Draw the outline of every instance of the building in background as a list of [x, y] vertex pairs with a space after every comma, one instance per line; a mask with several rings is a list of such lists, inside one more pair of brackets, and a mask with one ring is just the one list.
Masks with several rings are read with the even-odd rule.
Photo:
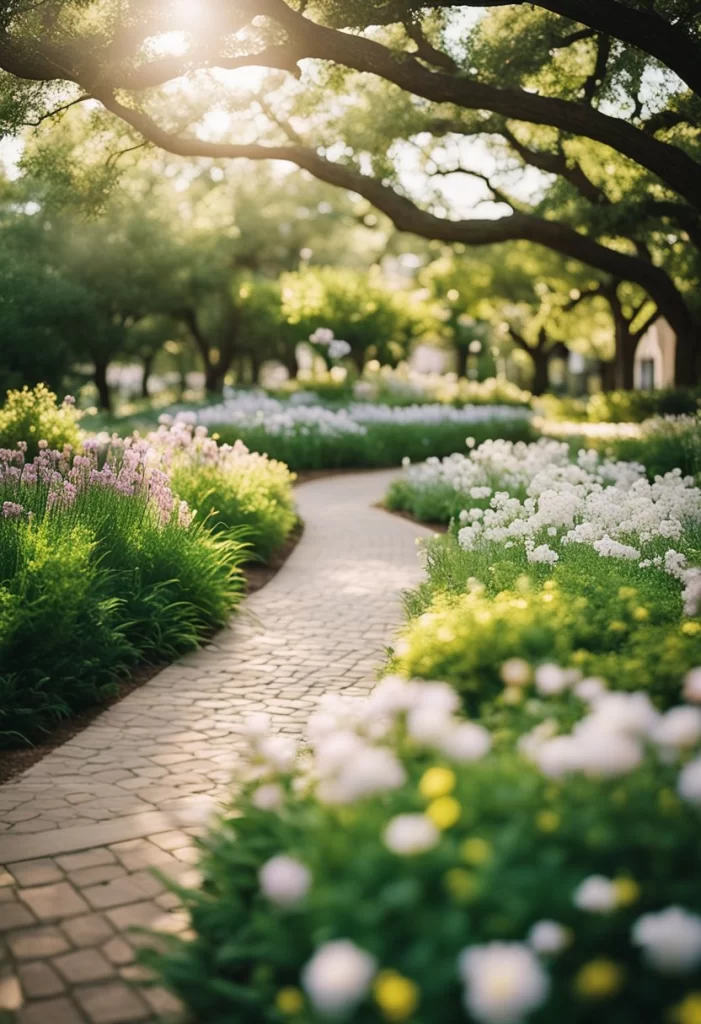
[[673, 387], [675, 380], [675, 361], [676, 337], [672, 328], [664, 318], [660, 317], [644, 335], [637, 347], [634, 365], [634, 388], [641, 390], [648, 390]]

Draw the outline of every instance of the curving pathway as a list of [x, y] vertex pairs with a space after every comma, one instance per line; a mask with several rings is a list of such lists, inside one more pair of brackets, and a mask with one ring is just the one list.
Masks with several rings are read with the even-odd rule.
[[144, 973], [133, 961], [139, 938], [129, 931], [135, 925], [178, 933], [187, 927], [172, 897], [150, 873], [153, 866], [189, 885], [196, 881], [192, 840], [226, 791], [240, 755], [242, 722], [249, 711], [268, 711], [281, 732], [299, 733], [320, 696], [329, 692], [368, 694], [384, 648], [400, 618], [400, 593], [421, 577], [414, 541], [430, 531], [375, 508], [393, 474], [384, 471], [323, 478], [300, 486], [296, 494], [306, 533], [285, 566], [264, 589], [248, 598], [238, 616], [206, 648], [185, 657], [106, 712], [81, 733], [0, 790], [0, 1022], [6, 1010], [17, 1024], [108, 1024], [177, 1019], [179, 1007], [167, 992], [137, 986]]

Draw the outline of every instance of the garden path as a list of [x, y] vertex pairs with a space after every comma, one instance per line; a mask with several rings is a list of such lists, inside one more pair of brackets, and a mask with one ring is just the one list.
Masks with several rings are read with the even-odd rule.
[[306, 526], [303, 538], [283, 568], [264, 589], [248, 598], [238, 616], [202, 650], [186, 656], [101, 715], [88, 728], [0, 789], [0, 1022], [5, 1009], [18, 1024], [124, 1024], [177, 1017], [176, 1002], [163, 990], [138, 987], [144, 971], [133, 963], [135, 947], [145, 939], [129, 932], [134, 925], [181, 932], [187, 926], [172, 897], [149, 871], [153, 866], [189, 885], [196, 880], [192, 840], [225, 792], [240, 757], [242, 724], [248, 711], [267, 711], [280, 731], [298, 733], [321, 695], [330, 692], [368, 694], [385, 645], [400, 619], [400, 592], [421, 576], [414, 540], [430, 531], [376, 508], [393, 474], [384, 471], [323, 478], [300, 486], [297, 500]]

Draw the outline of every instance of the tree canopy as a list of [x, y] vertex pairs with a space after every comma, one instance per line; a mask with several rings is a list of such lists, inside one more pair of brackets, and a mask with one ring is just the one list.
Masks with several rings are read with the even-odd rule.
[[[701, 250], [701, 10], [696, 0], [546, 0], [536, 3], [381, 0], [49, 0], [14, 0], [5, 6], [0, 27], [0, 68], [4, 69], [0, 118], [8, 131], [38, 122], [77, 102], [91, 107], [94, 150], [113, 154], [146, 143], [187, 158], [286, 160], [331, 185], [364, 197], [402, 230], [458, 246], [473, 247], [519, 240], [532, 242], [591, 268], [613, 286], [625, 281], [642, 289], [677, 332], [679, 383], [697, 379]], [[238, 69], [249, 69], [243, 79], [230, 77]]]

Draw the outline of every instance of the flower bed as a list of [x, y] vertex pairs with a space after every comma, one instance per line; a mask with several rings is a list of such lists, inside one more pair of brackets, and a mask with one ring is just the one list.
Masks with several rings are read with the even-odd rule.
[[[0, 747], [31, 742], [61, 720], [116, 694], [121, 680], [139, 663], [161, 664], [196, 646], [216, 628], [223, 625], [242, 597], [244, 582], [241, 566], [252, 559], [266, 560], [275, 555], [296, 524], [291, 475], [286, 467], [249, 451], [240, 443], [229, 449], [206, 437], [206, 428], [166, 424], [146, 439], [101, 436], [84, 440], [78, 449], [67, 443], [56, 449], [37, 438], [38, 455], [29, 460], [26, 443], [0, 450]], [[45, 407], [56, 402], [26, 391], [11, 407], [36, 428], [52, 420]], [[65, 427], [63, 408], [59, 406], [59, 428]]]
[[[589, 451], [571, 464], [566, 444], [543, 440], [532, 446], [489, 443], [459, 462], [463, 508], [450, 535], [429, 542], [426, 552], [427, 580], [407, 601], [409, 620], [394, 650], [392, 670], [368, 700], [328, 698], [308, 724], [309, 749], [298, 752], [290, 738], [271, 734], [265, 715], [249, 719], [250, 777], [229, 811], [202, 842], [202, 888], [181, 894], [193, 923], [190, 937], [151, 959], [197, 1020], [315, 1024], [328, 1021], [498, 1024], [588, 1022], [696, 1024], [701, 1008], [701, 888], [696, 870], [701, 789], [701, 624], [697, 614], [701, 492], [678, 472], [650, 484], [641, 465], [608, 461]], [[423, 471], [445, 483], [444, 467], [437, 461]]]
[[[204, 844], [202, 889], [184, 894], [193, 934], [155, 959], [165, 981], [183, 998], [198, 1022], [358, 1022], [411, 1021], [421, 1024], [590, 1021], [596, 1016], [621, 1024], [669, 1020], [689, 1024], [698, 1011], [701, 956], [701, 886], [696, 869], [701, 791], [701, 710], [689, 705], [659, 717], [643, 694], [571, 694], [580, 707], [576, 723], [557, 738], [536, 737], [519, 746], [504, 728], [496, 734], [459, 716], [457, 695], [444, 684], [386, 679], [368, 701], [328, 700], [309, 724], [312, 753], [296, 761], [293, 740], [269, 734], [265, 715], [249, 720], [252, 780]], [[695, 676], [688, 691], [698, 701], [701, 689]]]
[[593, 448], [614, 458], [643, 462], [651, 478], [679, 467], [685, 473], [701, 474], [701, 423], [696, 415], [653, 416], [641, 422], [588, 422], [550, 420], [538, 417], [534, 419], [534, 427], [544, 436], [566, 440], [574, 453], [581, 447]]
[[232, 443], [240, 439], [249, 447], [286, 463], [294, 470], [388, 466], [399, 465], [403, 458], [422, 459], [428, 454], [445, 455], [461, 444], [467, 429], [481, 440], [491, 437], [531, 439], [529, 411], [520, 407], [504, 406], [466, 406], [458, 409], [441, 403], [398, 407], [358, 403], [334, 410], [314, 403], [314, 397], [303, 393], [283, 402], [260, 393], [242, 392], [217, 405], [198, 410], [196, 419], [224, 441]]
[[566, 444], [542, 440], [533, 446], [488, 443], [465, 458], [408, 469], [396, 498], [416, 508], [415, 501], [454, 484], [452, 513], [462, 504], [449, 536], [434, 540], [426, 548], [428, 578], [407, 603], [413, 615], [395, 652], [400, 671], [450, 681], [464, 693], [467, 707], [487, 714], [501, 690], [501, 664], [512, 657], [557, 663], [615, 680], [618, 687], [629, 689], [644, 687], [663, 705], [675, 700], [681, 675], [701, 660], [701, 623], [697, 621], [700, 571], [701, 491], [677, 470], [650, 484], [641, 465], [602, 459], [595, 451], [581, 452], [576, 463], [570, 461]]
[[96, 441], [81, 454], [45, 448], [29, 463], [21, 449], [0, 452], [0, 745], [11, 745], [31, 739], [57, 721], [114, 693], [119, 679], [140, 661], [162, 662], [194, 647], [214, 628], [224, 624], [242, 595], [242, 578], [239, 567], [246, 556], [241, 542], [217, 536], [195, 520], [185, 502], [178, 502], [163, 471], [148, 468], [149, 445], [136, 440], [111, 447], [100, 469]]

